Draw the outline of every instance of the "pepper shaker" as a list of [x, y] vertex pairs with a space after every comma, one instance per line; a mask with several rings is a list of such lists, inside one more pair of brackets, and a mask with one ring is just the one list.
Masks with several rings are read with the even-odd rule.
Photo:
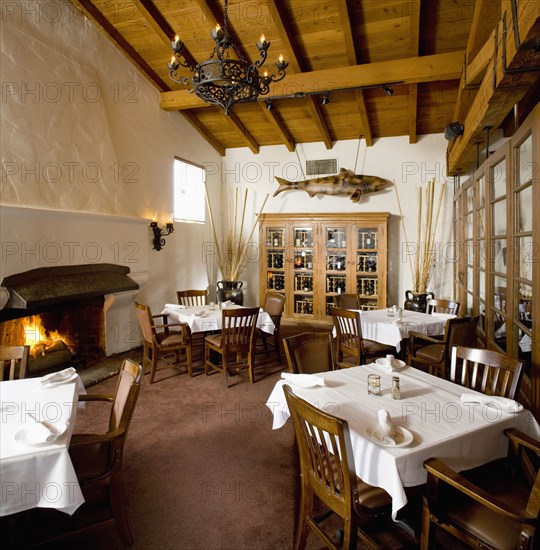
[[401, 396], [400, 395], [400, 381], [399, 377], [393, 375], [392, 380], [392, 391], [391, 389], [393, 399], [400, 400]]

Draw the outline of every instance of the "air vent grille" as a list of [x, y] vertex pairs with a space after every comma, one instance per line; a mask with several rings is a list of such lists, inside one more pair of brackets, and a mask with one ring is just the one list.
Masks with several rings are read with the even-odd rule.
[[306, 161], [306, 175], [310, 176], [314, 176], [332, 174], [337, 174], [337, 159], [323, 159], [321, 160], [316, 160]]

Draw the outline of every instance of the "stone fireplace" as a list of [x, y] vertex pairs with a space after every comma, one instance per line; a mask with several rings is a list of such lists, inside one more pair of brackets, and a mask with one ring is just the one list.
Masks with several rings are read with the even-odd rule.
[[115, 354], [137, 346], [139, 341], [138, 331], [135, 326], [128, 327], [127, 335], [121, 334], [122, 320], [133, 308], [133, 302], [138, 294], [139, 284], [127, 274], [131, 271], [128, 267], [112, 264], [92, 264], [87, 265], [40, 268], [6, 277], [1, 285], [9, 290], [9, 300], [5, 308], [0, 311], [0, 345], [29, 345], [31, 353], [29, 369], [31, 374], [60, 369], [69, 366], [81, 368], [98, 361], [101, 357]]

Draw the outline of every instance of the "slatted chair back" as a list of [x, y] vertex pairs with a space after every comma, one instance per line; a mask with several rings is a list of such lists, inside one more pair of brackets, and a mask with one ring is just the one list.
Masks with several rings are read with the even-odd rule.
[[362, 335], [360, 313], [357, 311], [333, 307], [331, 312], [335, 329], [335, 340], [336, 358], [339, 363], [343, 363], [344, 356], [350, 356], [355, 365], [359, 365], [364, 363], [364, 358], [362, 340]]
[[187, 307], [207, 305], [208, 301], [208, 294], [206, 290], [185, 290], [183, 291], [177, 291], [177, 299], [179, 304]]
[[457, 315], [460, 307], [460, 303], [452, 300], [444, 299], [430, 299], [427, 303], [427, 307], [426, 312], [429, 314], [436, 313], [440, 313], [453, 315]]
[[253, 342], [257, 319], [259, 312], [259, 308], [253, 308], [226, 309], [222, 310], [222, 321], [221, 346], [226, 353], [231, 352], [249, 352]]
[[[27, 372], [30, 346], [26, 345], [21, 346], [0, 346], [0, 380], [9, 380], [22, 379], [26, 377]], [[8, 374], [6, 378], [4, 378], [6, 375], [6, 370]]]
[[450, 377], [451, 381], [488, 395], [499, 396], [514, 399], [517, 393], [521, 379], [523, 365], [521, 361], [503, 354], [490, 350], [457, 346], [453, 346], [451, 354]]

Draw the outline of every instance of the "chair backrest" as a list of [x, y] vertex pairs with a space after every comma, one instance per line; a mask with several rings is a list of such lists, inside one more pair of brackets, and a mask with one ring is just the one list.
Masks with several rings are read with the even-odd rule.
[[22, 379], [26, 377], [26, 373], [28, 364], [29, 352], [30, 347], [27, 344], [22, 346], [0, 346], [0, 381], [4, 379], [6, 367], [9, 371], [8, 380]]
[[490, 350], [457, 346], [453, 346], [451, 354], [450, 380], [463, 386], [486, 394], [514, 399], [522, 376], [522, 362], [516, 359], [495, 351]]
[[335, 329], [336, 349], [337, 357], [338, 361], [342, 361], [344, 354], [353, 356], [357, 365], [362, 364], [363, 360], [362, 333], [360, 315], [359, 311], [337, 308], [333, 307], [331, 313]]
[[324, 332], [306, 332], [300, 334], [284, 338], [283, 343], [287, 362], [290, 372], [297, 373], [304, 373], [309, 374], [333, 370], [332, 335]]
[[140, 389], [142, 374], [142, 365], [136, 363], [129, 359], [124, 359], [119, 375], [114, 402], [111, 410], [111, 414], [109, 424], [109, 431], [123, 430], [127, 431], [127, 429], [131, 420]]
[[460, 307], [460, 303], [458, 302], [446, 299], [430, 299], [427, 303], [427, 307], [426, 312], [429, 314], [436, 313], [440, 313], [457, 315]]
[[140, 326], [143, 338], [148, 342], [152, 343], [154, 339], [155, 330], [153, 327], [153, 322], [151, 310], [148, 306], [135, 302], [136, 311], [136, 315]]
[[311, 405], [294, 394], [289, 386], [285, 384], [283, 390], [285, 394], [294, 428], [300, 459], [300, 466], [303, 479], [303, 483], [307, 483], [315, 493], [329, 508], [342, 517], [350, 517], [353, 513], [353, 491], [356, 481], [352, 448], [348, 423], [344, 420], [329, 414]]
[[347, 309], [360, 310], [360, 300], [358, 294], [339, 294], [335, 296], [335, 303], [338, 308]]
[[272, 318], [277, 317], [281, 318], [284, 310], [285, 300], [285, 295], [280, 293], [274, 292], [267, 292], [265, 296], [265, 300], [263, 308]]
[[226, 351], [248, 351], [253, 344], [256, 325], [259, 312], [259, 307], [253, 308], [228, 308], [222, 310], [222, 318], [221, 347]]
[[450, 319], [446, 322], [444, 338], [445, 346], [445, 357], [449, 360], [452, 347], [456, 346], [475, 347], [477, 340], [476, 331], [479, 320], [479, 316], [473, 317], [466, 317]]
[[177, 291], [177, 300], [180, 305], [191, 306], [197, 306], [206, 305], [208, 302], [208, 294], [206, 290], [186, 290], [182, 291]]

